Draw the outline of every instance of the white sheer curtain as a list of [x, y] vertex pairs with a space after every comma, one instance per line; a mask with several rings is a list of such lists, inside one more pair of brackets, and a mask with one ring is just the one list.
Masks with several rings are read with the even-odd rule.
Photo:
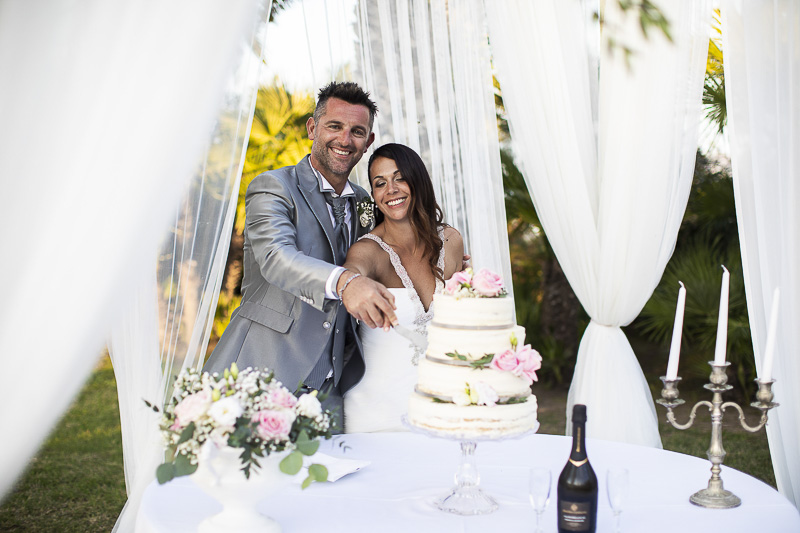
[[[0, 458], [0, 494], [6, 493], [91, 371], [111, 327], [133, 303], [135, 290], [152, 268], [153, 256], [211, 130], [230, 69], [240, 52], [240, 36], [248, 32], [255, 10], [255, 0], [225, 2], [188, 0], [123, 2], [91, 0], [29, 2], [0, 0], [0, 145], [3, 151], [0, 167], [6, 201], [0, 215], [3, 257], [0, 274], [6, 285], [0, 319], [0, 355], [6, 383], [0, 418], [14, 436], [5, 440]], [[142, 351], [154, 346], [143, 341]]]
[[516, 153], [545, 232], [574, 291], [592, 319], [582, 338], [568, 400], [568, 434], [573, 403], [588, 404], [588, 436], [660, 447], [656, 413], [650, 390], [630, 345], [620, 327], [628, 324], [637, 316], [655, 288], [672, 253], [690, 189], [694, 164], [710, 15], [706, 1], [657, 2], [669, 20], [674, 44], [652, 29], [648, 40], [642, 37], [637, 16], [624, 17], [615, 1], [605, 2], [606, 31], [635, 50], [628, 67], [622, 56], [610, 57], [591, 14], [599, 3], [556, 0], [487, 2], [492, 49]]
[[780, 287], [780, 304], [773, 375], [777, 380], [773, 388], [780, 406], [770, 412], [767, 431], [778, 490], [800, 507], [800, 454], [796, 445], [800, 438], [800, 395], [795, 384], [800, 380], [800, 331], [797, 327], [800, 317], [800, 156], [798, 149], [800, 128], [800, 4], [793, 0], [769, 1], [727, 1], [722, 3], [724, 61], [729, 132], [733, 178], [749, 316], [757, 368], [761, 369], [774, 288]]
[[128, 314], [112, 331], [109, 349], [117, 380], [123, 441], [126, 484], [129, 498], [113, 531], [133, 531], [141, 495], [148, 484], [153, 480], [156, 467], [163, 459], [163, 447], [157, 425], [159, 417], [143, 403], [143, 398], [160, 407], [170, 400], [173, 377], [185, 367], [202, 368], [212, 325], [229, 248], [243, 163], [255, 106], [264, 38], [271, 0], [258, 0], [256, 7], [250, 14], [247, 31], [242, 31], [238, 39], [239, 60], [237, 68], [229, 77], [215, 127], [198, 168], [182, 202], [173, 213], [173, 219], [166, 238], [157, 253], [151, 256], [151, 275], [144, 281]]
[[[419, 152], [431, 173], [438, 201], [445, 212], [446, 221], [462, 232], [466, 248], [476, 268], [486, 267], [502, 274], [511, 291], [511, 276], [490, 54], [488, 45], [483, 2], [479, 0], [452, 2], [445, 0], [360, 0], [359, 6], [360, 44], [357, 80], [371, 92], [380, 109], [376, 122], [376, 146], [390, 142], [406, 144]], [[359, 179], [368, 187], [364, 165], [359, 168]]]

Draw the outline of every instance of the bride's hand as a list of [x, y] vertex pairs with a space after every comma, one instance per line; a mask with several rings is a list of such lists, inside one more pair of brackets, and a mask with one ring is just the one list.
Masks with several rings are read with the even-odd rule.
[[364, 276], [360, 276], [351, 280], [342, 293], [342, 301], [349, 313], [355, 318], [363, 322], [371, 328], [381, 327], [386, 330], [398, 322], [395, 314], [394, 297], [385, 286]]

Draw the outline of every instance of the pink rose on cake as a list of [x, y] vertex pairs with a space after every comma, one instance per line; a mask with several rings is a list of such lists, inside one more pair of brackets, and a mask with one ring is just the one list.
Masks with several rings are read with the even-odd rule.
[[495, 297], [501, 294], [503, 290], [503, 282], [501, 277], [497, 274], [487, 269], [481, 269], [473, 278], [471, 283], [472, 287], [480, 296], [489, 297]]
[[296, 415], [292, 411], [278, 410], [261, 410], [256, 415], [256, 420], [258, 424], [257, 432], [264, 439], [270, 440], [271, 439], [284, 440], [288, 438], [290, 432]]
[[445, 284], [445, 291], [447, 294], [454, 295], [464, 286], [469, 287], [472, 279], [472, 273], [470, 268], [465, 271], [456, 272]]
[[535, 371], [541, 369], [542, 356], [529, 345], [526, 345], [516, 353], [518, 364], [517, 368], [513, 371], [516, 375], [525, 377], [529, 384], [531, 384], [535, 381], [538, 381]]
[[511, 349], [508, 349], [501, 353], [495, 354], [490, 364], [490, 368], [496, 369], [496, 370], [513, 372], [519, 365], [517, 355], [515, 351]]

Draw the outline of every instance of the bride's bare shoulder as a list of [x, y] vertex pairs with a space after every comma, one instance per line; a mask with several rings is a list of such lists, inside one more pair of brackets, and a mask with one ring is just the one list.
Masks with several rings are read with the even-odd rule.
[[443, 244], [445, 252], [445, 259], [444, 276], [446, 280], [456, 272], [462, 270], [463, 265], [464, 247], [463, 239], [460, 233], [454, 228], [450, 226], [446, 226], [443, 231]]
[[443, 230], [443, 239], [446, 253], [461, 251], [461, 255], [463, 256], [463, 239], [459, 231], [451, 226], [446, 226]]

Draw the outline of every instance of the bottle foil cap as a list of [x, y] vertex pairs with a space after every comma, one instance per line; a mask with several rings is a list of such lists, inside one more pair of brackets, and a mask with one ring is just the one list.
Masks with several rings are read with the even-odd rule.
[[585, 423], [587, 419], [586, 409], [586, 405], [582, 404], [575, 404], [573, 407], [572, 422], [580, 422]]

